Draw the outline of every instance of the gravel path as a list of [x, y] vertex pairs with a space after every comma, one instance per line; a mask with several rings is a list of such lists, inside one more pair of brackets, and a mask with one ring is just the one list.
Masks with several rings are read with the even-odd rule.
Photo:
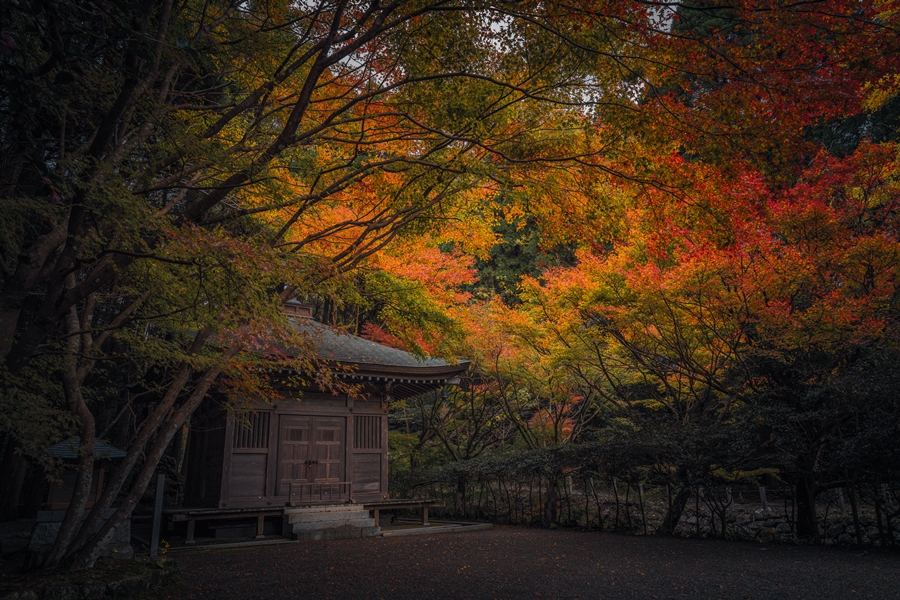
[[193, 591], [178, 593], [178, 598], [241, 600], [294, 598], [327, 599], [388, 599], [393, 600], [525, 598], [664, 599], [674, 598], [711, 599], [900, 599], [900, 557], [896, 555], [808, 547], [764, 546], [748, 543], [625, 536], [587, 532], [500, 527], [492, 530], [455, 535], [361, 539], [199, 552], [176, 555], [185, 580]]

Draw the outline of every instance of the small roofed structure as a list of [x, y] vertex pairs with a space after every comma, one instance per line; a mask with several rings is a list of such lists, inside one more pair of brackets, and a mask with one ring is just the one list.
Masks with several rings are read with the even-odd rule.
[[[76, 476], [75, 464], [79, 457], [81, 441], [79, 436], [73, 436], [50, 447], [49, 451], [55, 457], [63, 461], [58, 480], [51, 484], [46, 501], [38, 513], [26, 553], [26, 568], [40, 565], [54, 544], [74, 492]], [[95, 439], [94, 444], [94, 467], [91, 488], [86, 508], [93, 509], [96, 499], [103, 488], [106, 471], [111, 467], [113, 462], [122, 459], [127, 455], [125, 451]], [[115, 558], [130, 559], [134, 554], [131, 544], [131, 520], [127, 519], [115, 528], [112, 535], [103, 545], [103, 556]], [[109, 510], [107, 517], [112, 514], [113, 510]]]
[[[67, 509], [73, 494], [76, 472], [69, 465], [79, 459], [80, 436], [73, 436], [68, 439], [53, 445], [49, 449], [51, 455], [62, 460], [66, 463], [60, 472], [58, 481], [51, 484], [44, 509], [55, 510], [62, 510]], [[119, 460], [125, 457], [125, 451], [95, 439], [94, 444], [94, 470], [90, 495], [88, 501], [87, 508], [91, 508], [103, 486], [105, 473], [111, 461]]]
[[[312, 320], [312, 309], [292, 300], [284, 306], [293, 323], [315, 346], [319, 359], [334, 364], [339, 377], [346, 378], [359, 392], [352, 394], [339, 394], [313, 387], [297, 390], [285, 385], [278, 390], [283, 397], [271, 403], [257, 402], [245, 423], [238, 422], [214, 397], [205, 402], [192, 418], [185, 467], [185, 506], [247, 513], [259, 510], [261, 536], [263, 516], [285, 508], [350, 503], [362, 505], [388, 500], [387, 421], [389, 401], [413, 396], [458, 383], [460, 375], [468, 368], [468, 362], [451, 364], [441, 359], [426, 359], [327, 327]], [[290, 373], [273, 373], [273, 382], [286, 381]]]

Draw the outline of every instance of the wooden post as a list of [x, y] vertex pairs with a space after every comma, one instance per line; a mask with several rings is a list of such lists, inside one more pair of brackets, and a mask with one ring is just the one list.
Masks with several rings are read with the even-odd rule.
[[767, 495], [765, 486], [759, 486], [760, 501], [761, 501], [764, 512], [768, 510]]
[[422, 524], [423, 526], [427, 526], [429, 525], [428, 516], [428, 506], [426, 505], [422, 507]]
[[265, 538], [264, 532], [265, 524], [265, 514], [261, 512], [257, 517], [257, 533], [255, 539], [259, 540]]
[[381, 526], [380, 525], [380, 509], [376, 508], [374, 509], [373, 508], [374, 525], [377, 527]]
[[194, 538], [195, 532], [195, 527], [196, 521], [193, 517], [187, 520], [187, 525], [185, 543], [187, 545], [192, 545], [196, 543]]
[[150, 557], [155, 557], [158, 555], [162, 514], [163, 499], [164, 493], [165, 475], [161, 473], [157, 475], [154, 510], [153, 517], [150, 549], [149, 553]]

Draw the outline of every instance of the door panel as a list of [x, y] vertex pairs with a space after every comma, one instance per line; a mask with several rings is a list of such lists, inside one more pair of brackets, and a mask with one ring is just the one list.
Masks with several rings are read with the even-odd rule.
[[315, 472], [313, 481], [320, 482], [338, 482], [342, 480], [343, 472], [343, 457], [345, 418], [315, 417], [315, 440], [314, 457], [318, 462], [313, 466]]
[[302, 416], [282, 416], [280, 420], [279, 441], [279, 461], [277, 495], [288, 495], [291, 481], [307, 480], [309, 476], [309, 466], [312, 426], [313, 418]]
[[278, 483], [276, 495], [282, 496], [290, 494], [290, 484], [341, 482], [343, 477], [344, 447], [346, 424], [346, 419], [341, 417], [283, 416], [280, 420], [279, 441]]

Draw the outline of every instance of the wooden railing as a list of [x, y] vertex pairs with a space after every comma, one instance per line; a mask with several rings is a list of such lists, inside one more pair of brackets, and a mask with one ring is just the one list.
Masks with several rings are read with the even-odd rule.
[[338, 503], [349, 502], [351, 497], [351, 482], [319, 482], [291, 481], [289, 485], [289, 505], [294, 506], [306, 504], [329, 503]]

